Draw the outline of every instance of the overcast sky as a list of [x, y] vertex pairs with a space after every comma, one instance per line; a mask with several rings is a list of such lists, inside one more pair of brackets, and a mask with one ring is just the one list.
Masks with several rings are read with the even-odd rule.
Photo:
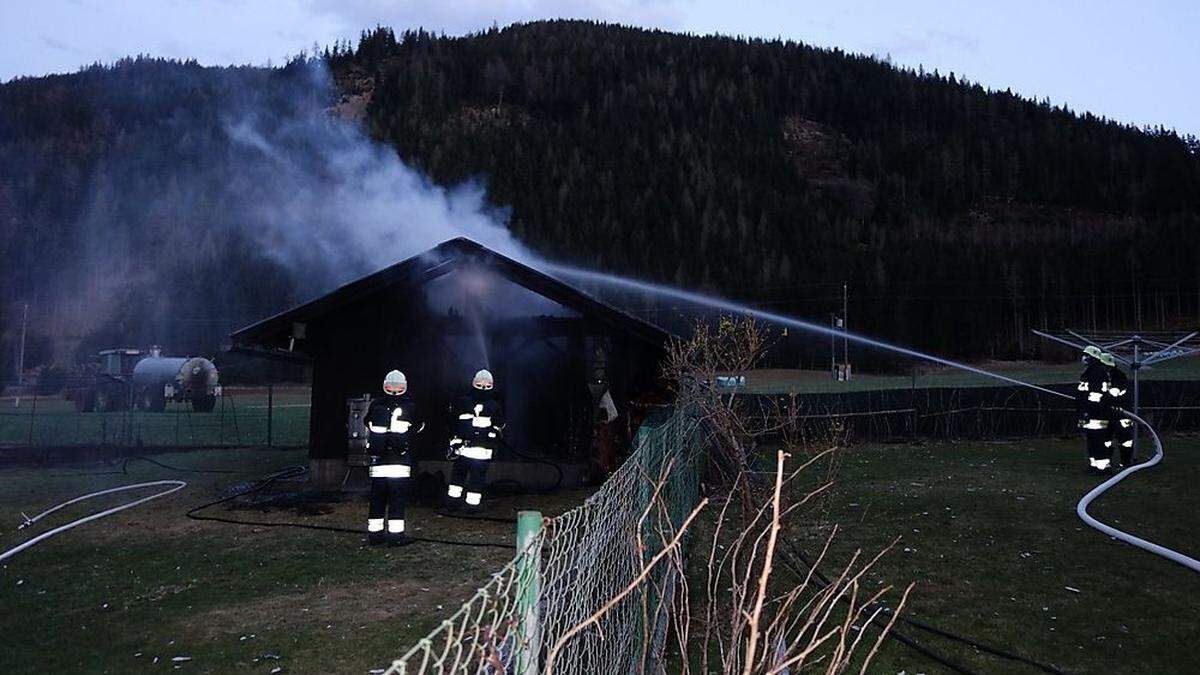
[[1200, 0], [1153, 0], [1118, 2], [1107, 0], [835, 0], [411, 0], [0, 0], [0, 78], [72, 71], [85, 64], [137, 54], [196, 59], [204, 64], [275, 64], [309, 46], [357, 36], [361, 30], [378, 24], [459, 34], [516, 21], [563, 17], [590, 18], [689, 32], [784, 38], [892, 58], [895, 63], [959, 74], [993, 88], [1004, 88], [1133, 124], [1159, 124], [1200, 135]]

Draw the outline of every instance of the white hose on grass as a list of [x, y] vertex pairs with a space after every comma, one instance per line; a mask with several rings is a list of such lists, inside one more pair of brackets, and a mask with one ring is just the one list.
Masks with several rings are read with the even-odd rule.
[[18, 529], [22, 529], [55, 512], [70, 505], [95, 497], [125, 491], [157, 486], [173, 486], [168, 489], [156, 493], [73, 521], [48, 531], [0, 554], [0, 562], [38, 543], [76, 526], [92, 521], [173, 493], [187, 486], [186, 481], [176, 480], [160, 480], [133, 484], [107, 489], [83, 495], [59, 504], [35, 516], [27, 518]]
[[1120, 411], [1142, 425], [1148, 430], [1155, 444], [1155, 454], [1147, 461], [1129, 467], [1097, 486], [1085, 495], [1079, 502], [1076, 510], [1078, 515], [1086, 524], [1103, 533], [1164, 558], [1182, 565], [1200, 573], [1200, 561], [1178, 552], [1119, 530], [1101, 522], [1088, 514], [1087, 509], [1091, 502], [1115, 485], [1133, 473], [1153, 466], [1161, 462], [1164, 455], [1162, 443], [1156, 431], [1143, 419], [1127, 411]]

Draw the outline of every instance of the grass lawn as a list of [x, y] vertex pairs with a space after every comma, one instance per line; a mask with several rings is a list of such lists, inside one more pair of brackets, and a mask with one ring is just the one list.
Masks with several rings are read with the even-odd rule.
[[[882, 375], [855, 372], [850, 382], [835, 382], [828, 371], [775, 369], [764, 369], [752, 371], [746, 375], [746, 385], [739, 390], [755, 394], [827, 393], [919, 388], [1005, 386], [1005, 382], [962, 370], [922, 364], [916, 374]], [[1076, 382], [1081, 368], [1077, 363], [1053, 364], [1031, 361], [994, 361], [974, 365], [983, 369], [1035, 384], [1063, 384]], [[1143, 370], [1140, 377], [1145, 380], [1200, 380], [1200, 358], [1191, 357], [1169, 361]]]
[[188, 403], [169, 403], [165, 412], [124, 411], [79, 413], [73, 403], [58, 396], [22, 398], [18, 408], [13, 397], [0, 398], [0, 445], [28, 445], [41, 446], [110, 444], [132, 446], [228, 446], [267, 445], [269, 409], [272, 445], [290, 447], [307, 446], [310, 396], [308, 387], [276, 387], [270, 406], [266, 387], [225, 387], [214, 411], [207, 413], [194, 412]]
[[[155, 459], [181, 466], [236, 469], [238, 474], [178, 474], [144, 463], [132, 464], [129, 476], [68, 476], [90, 467], [0, 468], [0, 513], [9, 519], [0, 538], [4, 550], [48, 528], [128, 499], [130, 492], [70, 507], [18, 533], [19, 512], [32, 514], [82, 492], [128, 483], [168, 478], [186, 479], [190, 486], [178, 493], [65, 532], [0, 564], [0, 632], [5, 673], [163, 671], [179, 664], [184, 671], [214, 673], [235, 671], [305, 673], [358, 672], [384, 667], [444, 618], [512, 557], [512, 551], [421, 543], [398, 549], [365, 547], [364, 538], [346, 534], [283, 528], [258, 528], [188, 520], [183, 514], [194, 506], [226, 494], [228, 486], [304, 460], [302, 450], [219, 450], [158, 454]], [[412, 534], [456, 540], [513, 543], [514, 525], [445, 519], [426, 508], [411, 508], [408, 515]], [[211, 513], [253, 520], [289, 520], [352, 527], [365, 526], [365, 502], [349, 497], [342, 503], [320, 504], [323, 514], [212, 509]], [[567, 492], [551, 497], [497, 498], [491, 507], [494, 515], [514, 515], [517, 508], [534, 507], [552, 516], [582, 500], [582, 493]], [[191, 657], [190, 661], [172, 664], [173, 657]]]
[[[1009, 443], [941, 443], [922, 446], [863, 446], [846, 451], [832, 516], [842, 526], [832, 550], [843, 561], [856, 546], [874, 553], [900, 535], [902, 541], [880, 562], [873, 581], [902, 587], [916, 581], [908, 614], [987, 643], [1007, 647], [1071, 673], [1200, 673], [1200, 659], [1195, 650], [1200, 618], [1195, 612], [1200, 594], [1200, 575], [1096, 532], [1077, 519], [1074, 509], [1079, 498], [1098, 481], [1081, 470], [1085, 461], [1081, 441], [1029, 440]], [[1193, 437], [1167, 437], [1165, 461], [1157, 467], [1137, 473], [1093, 505], [1091, 512], [1105, 522], [1195, 557], [1200, 555], [1200, 497], [1193, 488], [1200, 480], [1200, 441]], [[1029, 667], [981, 654], [907, 627], [905, 633], [980, 673], [1030, 673]], [[871, 672], [941, 673], [946, 671], [902, 646], [889, 642]]]
[[[399, 549], [366, 548], [361, 537], [326, 532], [237, 526], [184, 519], [187, 509], [227, 493], [228, 486], [304, 460], [302, 451], [221, 449], [158, 455], [166, 463], [202, 468], [233, 468], [238, 474], [185, 474], [190, 486], [179, 493], [64, 533], [0, 565], [0, 628], [6, 673], [183, 671], [206, 672], [364, 673], [386, 665], [444, 618], [513, 555], [509, 550], [421, 544]], [[1078, 673], [1193, 673], [1200, 665], [1193, 649], [1200, 622], [1194, 611], [1200, 592], [1200, 575], [1099, 534], [1079, 522], [1073, 511], [1078, 497], [1097, 481], [1082, 472], [1083, 456], [1079, 441], [1031, 440], [1011, 443], [862, 446], [846, 450], [830, 514], [841, 526], [827, 571], [859, 547], [874, 553], [900, 535], [903, 540], [878, 564], [870, 583], [902, 586], [916, 580], [908, 614]], [[1136, 475], [1094, 506], [1094, 513], [1120, 527], [1193, 555], [1200, 554], [1194, 486], [1200, 478], [1200, 439], [1169, 436], [1165, 463]], [[19, 512], [34, 513], [86, 490], [180, 475], [141, 462], [130, 466], [130, 476], [71, 476], [85, 467], [0, 468], [0, 510], [15, 528]], [[445, 519], [424, 508], [413, 508], [408, 517], [417, 536], [512, 543], [512, 525]], [[361, 499], [270, 511], [236, 510], [236, 517], [360, 527], [366, 511]], [[908, 634], [980, 673], [1024, 673], [1033, 671], [909, 629]], [[580, 502], [586, 492], [570, 491], [549, 497], [497, 498], [492, 511], [503, 516], [531, 506], [553, 516]], [[890, 641], [876, 661], [871, 673], [939, 673], [943, 670]], [[33, 533], [115, 502], [102, 499], [69, 508], [35, 527]], [[31, 535], [5, 528], [0, 545], [6, 549]], [[814, 540], [795, 539], [811, 550]]]

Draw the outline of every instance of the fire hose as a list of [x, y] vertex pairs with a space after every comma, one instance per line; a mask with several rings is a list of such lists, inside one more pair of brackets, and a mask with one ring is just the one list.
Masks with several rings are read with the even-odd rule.
[[188, 485], [184, 480], [160, 480], [116, 487], [86, 494], [61, 503], [32, 517], [27, 516], [18, 529], [23, 529], [51, 514], [70, 505], [96, 497], [125, 491], [157, 486], [171, 486], [170, 488], [142, 498], [87, 516], [75, 520], [41, 534], [0, 554], [0, 562], [51, 537], [82, 524], [96, 520], [170, 494], [182, 489]]
[[[1142, 425], [1149, 433], [1155, 444], [1155, 453], [1149, 460], [1128, 467], [1089, 491], [1077, 504], [1076, 513], [1085, 524], [1109, 536], [1186, 567], [1200, 573], [1200, 561], [1181, 553], [1138, 537], [1105, 524], [1090, 515], [1087, 511], [1088, 506], [1097, 498], [1135, 472], [1154, 466], [1161, 462], [1164, 456], [1163, 445], [1156, 431], [1146, 420], [1131, 412], [1115, 407], [1116, 411]], [[1073, 400], [1070, 395], [1034, 384], [1010, 378], [1004, 378], [1018, 384], [1056, 396]], [[980, 370], [984, 374], [999, 376]]]
[[[60, 503], [32, 517], [22, 514], [24, 519], [17, 529], [21, 530], [66, 507], [95, 497], [148, 487], [165, 486], [169, 488], [156, 493], [70, 522], [38, 535], [0, 554], [0, 562], [65, 531], [170, 494], [187, 487], [187, 482], [180, 480], [160, 480], [120, 486], [85, 494]], [[200, 511], [259, 490], [276, 481], [304, 477], [307, 473], [307, 467], [290, 467], [253, 482], [247, 487], [230, 496], [200, 505], [188, 511], [185, 515], [190, 519], [263, 527], [284, 527], [319, 530], [355, 534], [362, 534], [358, 529], [300, 523], [238, 520], [216, 516], [200, 515]], [[410, 541], [470, 547], [512, 549], [512, 545], [502, 543], [458, 541], [424, 537], [411, 537]], [[206, 470], [169, 466], [148, 458], [139, 457], [134, 459], [142, 459], [171, 470], [213, 473], [233, 473], [227, 470]], [[127, 471], [124, 464], [120, 473]], [[96, 472], [99, 474], [119, 472]]]
[[[1164, 457], [1162, 442], [1155, 429], [1144, 419], [1126, 410], [1117, 410], [1145, 427], [1153, 440], [1155, 447], [1154, 455], [1147, 461], [1128, 467], [1089, 491], [1077, 504], [1076, 514], [1089, 526], [1105, 534], [1198, 572], [1200, 572], [1200, 561], [1178, 552], [1114, 528], [1092, 517], [1087, 511], [1088, 506], [1097, 498], [1135, 472], [1157, 465]], [[1044, 672], [1058, 674], [1063, 672], [1055, 667], [1005, 649], [984, 643], [910, 617], [898, 616], [900, 621], [914, 628], [961, 643], [1002, 658], [1022, 663]], [[975, 675], [968, 668], [917, 642], [907, 635], [894, 630], [889, 633], [890, 637], [955, 672], [965, 675]], [[830, 582], [803, 553], [784, 540], [784, 550], [779, 551], [783, 564], [801, 579], [806, 578], [791, 557], [795, 556], [811, 569], [821, 585], [828, 586]], [[1061, 393], [1034, 385], [1029, 386], [1062, 397]], [[890, 614], [892, 610], [879, 604], [883, 614]]]
[[1155, 453], [1149, 460], [1126, 468], [1091, 490], [1078, 502], [1076, 513], [1087, 525], [1114, 538], [1184, 566], [1196, 572], [1200, 572], [1200, 561], [1178, 552], [1117, 529], [1098, 520], [1089, 514], [1087, 510], [1089, 505], [1108, 490], [1135, 472], [1154, 466], [1161, 462], [1164, 456], [1162, 443], [1155, 429], [1141, 417], [1121, 409], [1120, 412], [1144, 426], [1154, 441]]

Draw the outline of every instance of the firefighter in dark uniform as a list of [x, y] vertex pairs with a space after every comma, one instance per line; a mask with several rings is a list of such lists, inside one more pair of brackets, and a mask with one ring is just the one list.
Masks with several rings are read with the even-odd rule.
[[1120, 467], [1128, 466], [1132, 462], [1134, 449], [1133, 436], [1133, 420], [1119, 412], [1119, 410], [1128, 410], [1129, 400], [1129, 379], [1117, 364], [1115, 359], [1109, 352], [1101, 355], [1101, 362], [1107, 367], [1109, 384], [1106, 400], [1111, 408], [1109, 423], [1109, 437], [1107, 441], [1110, 451], [1120, 449]]
[[1108, 402], [1109, 376], [1108, 369], [1101, 361], [1102, 352], [1098, 347], [1088, 346], [1084, 351], [1082, 361], [1085, 368], [1078, 383], [1076, 399], [1079, 416], [1079, 426], [1085, 433], [1089, 463], [1089, 472], [1105, 472], [1110, 468], [1112, 451], [1111, 444], [1105, 445], [1109, 438], [1110, 407]]
[[372, 546], [386, 542], [394, 545], [406, 542], [404, 513], [413, 467], [412, 450], [414, 437], [424, 429], [424, 423], [418, 407], [409, 395], [405, 374], [393, 369], [385, 377], [383, 385], [384, 396], [371, 402], [367, 415], [370, 491], [368, 522], [368, 541]]
[[472, 380], [473, 391], [459, 400], [453, 409], [452, 432], [448, 456], [454, 461], [446, 496], [447, 509], [454, 510], [465, 504], [467, 511], [480, 511], [485, 486], [487, 470], [501, 443], [501, 431], [504, 425], [501, 407], [493, 395], [494, 378], [488, 370], [479, 370]]

